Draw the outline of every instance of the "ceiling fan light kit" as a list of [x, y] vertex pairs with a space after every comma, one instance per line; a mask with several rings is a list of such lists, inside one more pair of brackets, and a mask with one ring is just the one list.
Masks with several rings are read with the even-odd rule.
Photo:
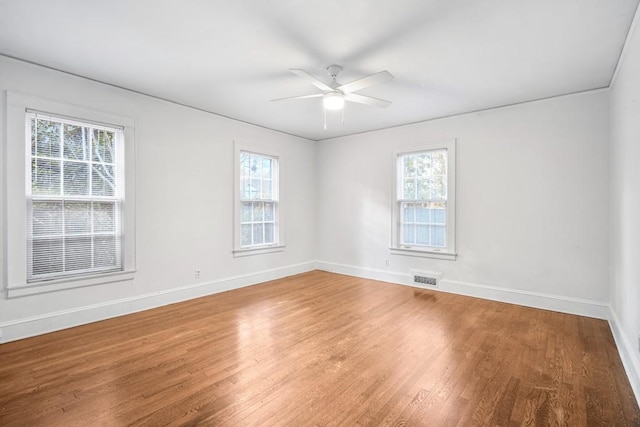
[[290, 71], [313, 85], [324, 92], [320, 94], [306, 95], [275, 99], [271, 101], [280, 101], [298, 99], [317, 98], [322, 97], [322, 102], [325, 112], [325, 129], [326, 127], [326, 110], [332, 111], [343, 110], [346, 101], [348, 101], [370, 106], [381, 108], [387, 108], [392, 102], [368, 96], [354, 93], [358, 91], [369, 87], [387, 82], [393, 79], [393, 75], [385, 70], [354, 81], [346, 84], [339, 84], [337, 81], [338, 74], [342, 71], [342, 67], [334, 64], [327, 67], [327, 71], [331, 77], [330, 83], [325, 83], [303, 70], [297, 69], [291, 69]]
[[328, 92], [323, 95], [323, 105], [326, 110], [340, 110], [344, 108], [345, 99], [342, 93], [335, 91], [331, 92]]

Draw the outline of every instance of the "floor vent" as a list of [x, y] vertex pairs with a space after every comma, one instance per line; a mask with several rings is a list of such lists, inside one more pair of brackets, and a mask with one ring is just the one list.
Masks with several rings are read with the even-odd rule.
[[439, 280], [440, 274], [436, 273], [427, 272], [411, 271], [411, 275], [413, 279], [413, 283], [415, 284], [432, 287], [439, 287]]

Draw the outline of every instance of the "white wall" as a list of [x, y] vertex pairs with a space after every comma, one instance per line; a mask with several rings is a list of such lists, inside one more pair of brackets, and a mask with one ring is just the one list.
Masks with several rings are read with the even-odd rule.
[[[517, 295], [548, 294], [567, 300], [587, 300], [605, 308], [608, 300], [608, 185], [609, 163], [608, 91], [601, 90], [436, 120], [380, 131], [318, 142], [318, 258], [326, 269], [386, 279], [407, 275], [411, 269], [441, 272], [445, 289], [473, 294], [478, 285], [496, 288], [482, 291], [479, 295], [501, 299], [496, 293], [515, 292], [517, 302]], [[390, 255], [392, 176], [393, 152], [403, 145], [425, 143], [452, 138], [457, 138], [457, 261]], [[385, 268], [385, 259], [390, 259], [390, 266]]]
[[614, 331], [623, 360], [636, 395], [640, 397], [640, 225], [640, 33], [638, 26], [640, 12], [636, 12], [635, 28], [626, 44], [623, 58], [619, 66], [611, 91], [611, 277], [611, 305], [614, 316]]
[[[24, 319], [33, 322], [52, 313], [65, 312], [83, 321], [96, 320], [82, 310], [100, 308], [99, 318], [145, 307], [143, 303], [130, 303], [140, 296], [152, 296], [195, 284], [194, 269], [201, 269], [200, 283], [214, 283], [197, 291], [201, 293], [257, 281], [312, 268], [314, 257], [314, 228], [315, 142], [235, 121], [0, 56], [0, 88], [3, 98], [0, 116], [5, 117], [6, 90], [15, 91], [134, 118], [137, 150], [136, 175], [136, 213], [137, 273], [134, 282], [102, 285], [13, 299], [0, 299], [0, 328], [5, 327], [4, 340], [13, 339], [12, 334], [31, 334], [26, 330], [11, 332]], [[281, 162], [281, 191], [283, 199], [286, 248], [284, 252], [239, 258], [232, 257], [233, 233], [233, 140], [286, 153]], [[30, 329], [65, 327], [65, 323], [46, 319]], [[183, 292], [163, 299], [162, 303], [194, 295]], [[252, 274], [256, 277], [225, 283], [225, 279]], [[119, 301], [111, 309], [103, 307], [113, 301]], [[275, 269], [268, 274], [254, 274]], [[24, 224], [8, 224], [12, 227]]]

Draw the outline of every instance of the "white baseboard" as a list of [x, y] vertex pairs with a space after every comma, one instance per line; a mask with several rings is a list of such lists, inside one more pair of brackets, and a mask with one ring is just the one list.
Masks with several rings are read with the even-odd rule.
[[[442, 279], [438, 288], [424, 287], [426, 289], [445, 292], [532, 307], [602, 319], [609, 319], [609, 307], [607, 303], [597, 301], [580, 299], [541, 293], [504, 288], [466, 282]], [[359, 277], [389, 282], [404, 285], [423, 288], [413, 282], [410, 274], [399, 273], [321, 261], [317, 261], [317, 268], [321, 270]]]
[[157, 292], [96, 304], [14, 320], [8, 322], [0, 323], [0, 343], [8, 342], [43, 334], [145, 310], [187, 300], [260, 283], [310, 271], [316, 268], [314, 261], [242, 275], [225, 278], [207, 282], [194, 284]]
[[619, 353], [637, 402], [640, 404], [640, 358], [636, 348], [628, 338], [624, 332], [618, 316], [613, 307], [610, 307], [610, 315], [609, 322], [617, 348]]

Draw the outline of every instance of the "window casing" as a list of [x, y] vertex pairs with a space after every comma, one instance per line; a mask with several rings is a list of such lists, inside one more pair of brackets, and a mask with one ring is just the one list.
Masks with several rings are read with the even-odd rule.
[[[131, 118], [99, 110], [96, 106], [87, 107], [59, 102], [13, 91], [6, 91], [5, 132], [2, 142], [2, 157], [0, 178], [3, 182], [1, 221], [3, 228], [3, 292], [7, 299], [90, 286], [133, 281], [136, 272], [135, 228], [135, 121]], [[40, 142], [36, 133], [33, 150], [31, 142], [32, 122], [26, 118], [33, 113], [53, 123], [46, 138], [47, 129], [43, 126]], [[97, 139], [102, 139], [102, 161], [88, 143], [94, 132]], [[64, 124], [68, 125], [67, 148], [65, 153], [63, 131]], [[115, 141], [114, 153], [108, 153], [104, 143]], [[111, 189], [112, 178], [103, 179], [112, 173], [116, 189]], [[34, 252], [40, 261], [33, 262]]]
[[253, 255], [268, 252], [279, 251], [283, 250], [282, 233], [280, 221], [279, 178], [280, 160], [279, 156], [272, 154], [262, 154], [250, 148], [236, 146], [236, 184], [235, 235], [234, 256]]
[[124, 164], [123, 153], [123, 129], [88, 123], [29, 111], [26, 116], [28, 156], [26, 168], [32, 172], [26, 188], [27, 212], [27, 283], [68, 276], [85, 275], [123, 270], [122, 255], [122, 217], [124, 178], [121, 171]]
[[394, 174], [395, 184], [393, 214], [392, 253], [405, 255], [431, 257], [447, 259], [455, 259], [455, 141], [447, 141], [439, 143], [430, 144], [414, 149], [397, 153], [395, 157]]

